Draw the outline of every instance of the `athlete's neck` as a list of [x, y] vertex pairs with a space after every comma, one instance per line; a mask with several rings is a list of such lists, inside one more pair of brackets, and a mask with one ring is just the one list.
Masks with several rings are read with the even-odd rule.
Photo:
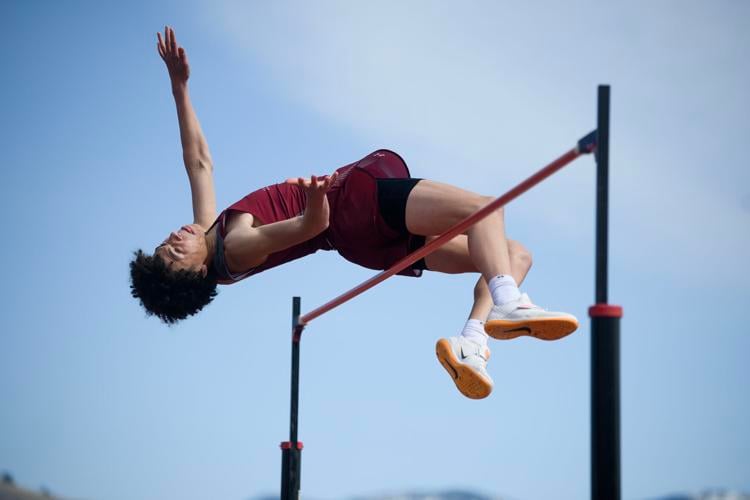
[[205, 234], [205, 241], [206, 245], [207, 253], [206, 257], [203, 263], [207, 266], [210, 267], [213, 261], [216, 245], [216, 234], [217, 226], [216, 224], [208, 230]]

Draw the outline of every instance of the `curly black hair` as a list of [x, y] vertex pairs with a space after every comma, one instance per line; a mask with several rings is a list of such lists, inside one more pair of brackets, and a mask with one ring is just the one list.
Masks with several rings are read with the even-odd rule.
[[197, 313], [206, 305], [210, 303], [217, 294], [217, 279], [210, 270], [205, 278], [201, 272], [189, 270], [171, 270], [162, 258], [156, 255], [148, 255], [139, 249], [134, 254], [134, 258], [130, 263], [131, 285], [131, 293], [133, 297], [140, 300], [148, 315], [155, 315], [165, 323], [170, 325]]

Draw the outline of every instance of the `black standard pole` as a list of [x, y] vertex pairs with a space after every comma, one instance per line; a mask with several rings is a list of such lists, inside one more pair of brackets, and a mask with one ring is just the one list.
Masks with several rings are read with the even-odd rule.
[[609, 172], [609, 132], [610, 90], [609, 86], [599, 85], [598, 90], [597, 142], [595, 157], [597, 164], [596, 234], [596, 303], [607, 304], [608, 296], [608, 216]]
[[598, 88], [598, 115], [596, 157], [597, 167], [596, 240], [596, 303], [589, 310], [592, 331], [591, 348], [592, 405], [591, 410], [592, 439], [591, 444], [591, 496], [593, 500], [619, 500], [621, 496], [620, 467], [620, 358], [619, 347], [621, 307], [608, 304], [608, 218], [610, 87], [601, 84]]
[[301, 483], [301, 454], [303, 447], [303, 443], [298, 441], [298, 430], [299, 374], [300, 340], [303, 328], [299, 323], [299, 319], [301, 311], [301, 302], [300, 297], [293, 297], [292, 328], [291, 390], [290, 411], [290, 434], [289, 441], [281, 443], [282, 457], [281, 500], [298, 500]]

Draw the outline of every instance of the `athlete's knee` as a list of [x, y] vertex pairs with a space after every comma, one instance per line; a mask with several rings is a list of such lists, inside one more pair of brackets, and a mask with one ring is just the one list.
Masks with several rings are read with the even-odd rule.
[[531, 252], [519, 242], [512, 240], [508, 240], [509, 255], [514, 265], [525, 268], [527, 270], [531, 268], [533, 261]]
[[[491, 196], [479, 196], [479, 209], [495, 201], [495, 198]], [[494, 215], [502, 217], [504, 216], [504, 207], [500, 207], [493, 212]]]
[[[454, 223], [459, 222], [474, 214], [494, 200], [494, 198], [472, 193], [462, 199], [460, 203], [454, 206], [453, 215], [455, 219]], [[499, 209], [486, 216], [481, 222], [486, 222], [490, 220], [497, 219], [498, 217], [502, 219], [503, 215], [502, 209]]]
[[[470, 212], [469, 215], [474, 213], [483, 208], [494, 200], [494, 198], [490, 196], [476, 195], [470, 199], [469, 206], [467, 206], [468, 211]], [[503, 216], [503, 211], [502, 207], [495, 211], [489, 216], [496, 215]]]
[[491, 196], [486, 196], [480, 195], [481, 201], [482, 199], [482, 204], [485, 205], [491, 203], [495, 198]]

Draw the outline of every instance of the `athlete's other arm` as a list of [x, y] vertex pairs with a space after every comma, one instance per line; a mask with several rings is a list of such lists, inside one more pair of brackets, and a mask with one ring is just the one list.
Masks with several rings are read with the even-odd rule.
[[209, 149], [190, 99], [187, 82], [190, 74], [188, 59], [184, 49], [177, 44], [174, 31], [171, 27], [165, 27], [164, 38], [157, 32], [157, 47], [159, 54], [167, 66], [177, 110], [184, 164], [188, 175], [191, 189], [194, 223], [208, 229], [216, 217], [216, 204], [213, 177], [213, 166]]
[[226, 249], [225, 254], [231, 265], [239, 270], [249, 269], [263, 263], [270, 254], [283, 250], [308, 240], [323, 232], [329, 226], [329, 215], [330, 209], [326, 194], [336, 180], [338, 173], [334, 172], [331, 176], [320, 177], [288, 179], [287, 183], [300, 185], [305, 191], [307, 198], [304, 214], [287, 220], [262, 225], [258, 227], [248, 227], [240, 231], [233, 231], [228, 234], [225, 240]]

